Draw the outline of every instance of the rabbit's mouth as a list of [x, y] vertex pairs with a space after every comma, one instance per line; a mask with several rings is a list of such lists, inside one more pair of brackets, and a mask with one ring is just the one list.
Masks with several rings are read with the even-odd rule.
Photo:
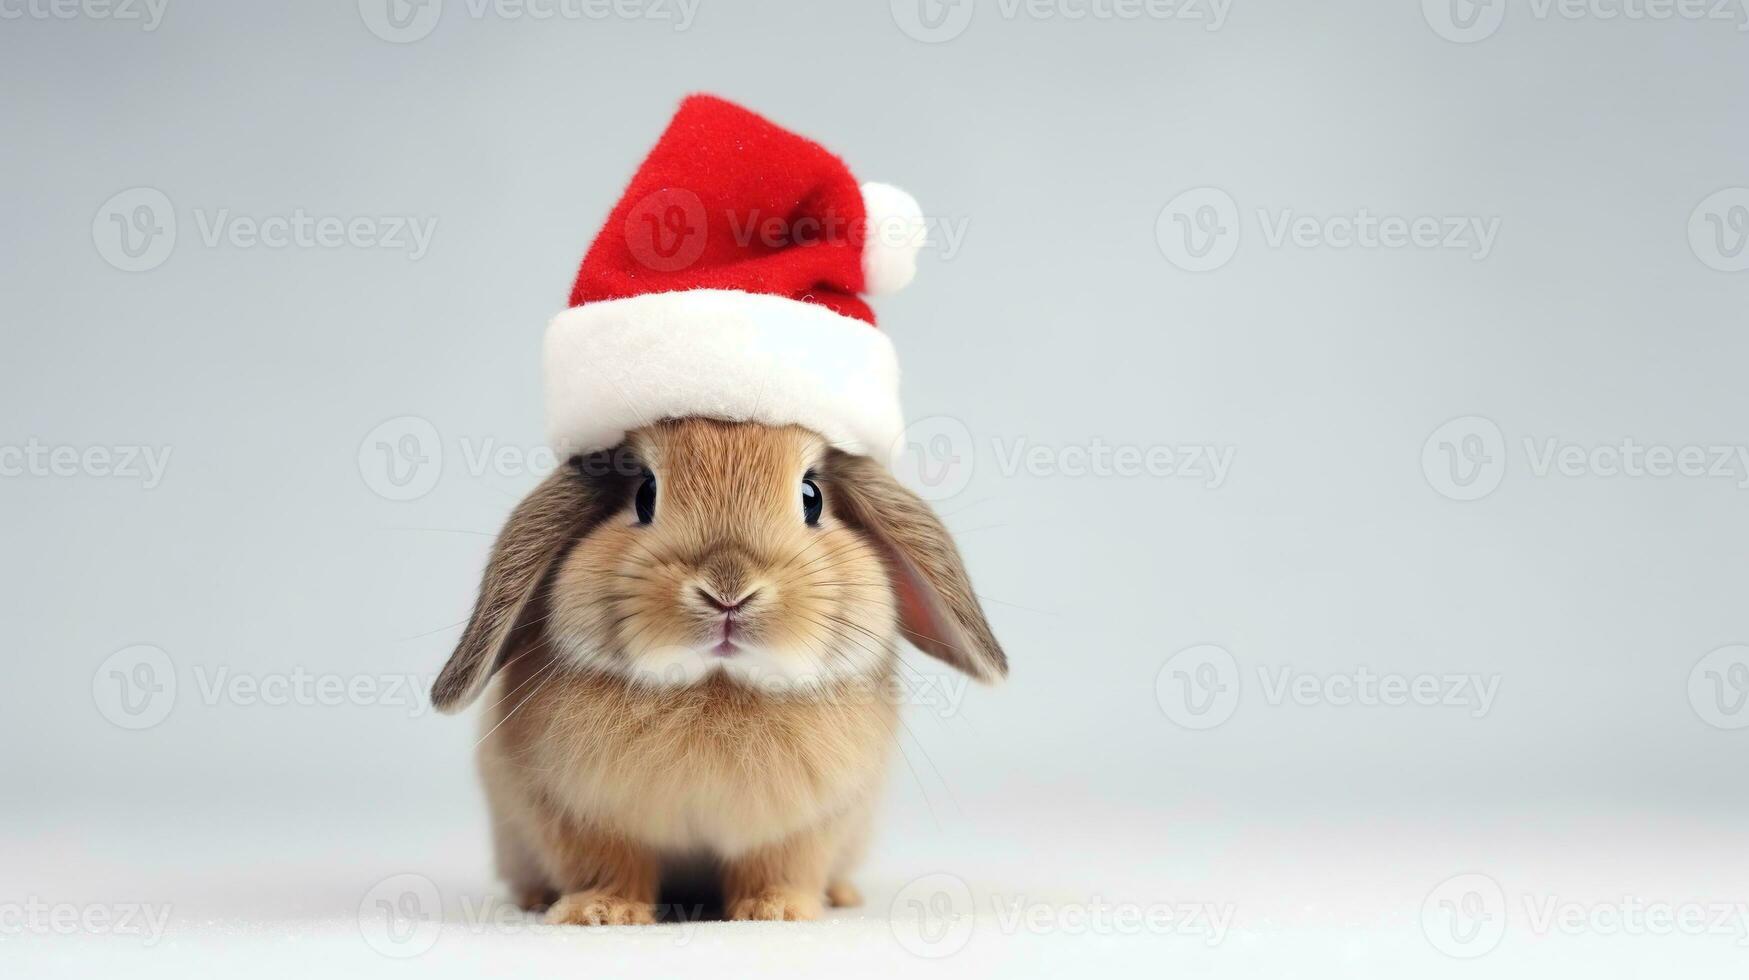
[[716, 641], [708, 650], [713, 657], [725, 658], [734, 656], [742, 651], [742, 645], [747, 639], [744, 618], [733, 609], [723, 611], [721, 621], [714, 631], [711, 638]]
[[769, 604], [769, 589], [758, 587], [729, 591], [698, 584], [694, 586], [690, 597], [694, 602], [694, 608], [703, 612], [708, 631], [705, 640], [709, 654], [717, 659], [731, 657], [741, 652], [748, 639], [747, 621], [755, 608], [763, 608]]
[[694, 639], [689, 644], [696, 653], [710, 660], [729, 658], [741, 652], [747, 639], [743, 616], [733, 609], [717, 609], [696, 616]]

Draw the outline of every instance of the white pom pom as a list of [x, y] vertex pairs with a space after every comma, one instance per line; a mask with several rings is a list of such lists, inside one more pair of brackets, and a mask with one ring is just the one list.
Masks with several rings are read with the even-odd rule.
[[865, 288], [868, 293], [877, 295], [897, 292], [909, 284], [915, 275], [917, 253], [926, 242], [927, 230], [919, 203], [905, 191], [887, 184], [870, 182], [860, 185], [868, 223], [862, 258]]

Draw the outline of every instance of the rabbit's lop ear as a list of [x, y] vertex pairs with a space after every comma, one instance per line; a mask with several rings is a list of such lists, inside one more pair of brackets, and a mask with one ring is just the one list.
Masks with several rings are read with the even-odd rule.
[[458, 645], [433, 685], [431, 695], [434, 706], [443, 713], [460, 712], [476, 699], [494, 673], [525, 637], [539, 593], [556, 561], [577, 541], [615, 509], [614, 480], [591, 480], [583, 475], [590, 467], [565, 464], [554, 471], [515, 508], [494, 545], [473, 612]]
[[986, 620], [958, 552], [944, 525], [923, 500], [897, 482], [880, 464], [868, 458], [832, 450], [821, 472], [828, 477], [827, 502], [839, 519], [865, 533], [884, 553], [898, 601], [902, 633], [914, 646], [983, 682], [990, 683], [1007, 676], [1007, 661]]

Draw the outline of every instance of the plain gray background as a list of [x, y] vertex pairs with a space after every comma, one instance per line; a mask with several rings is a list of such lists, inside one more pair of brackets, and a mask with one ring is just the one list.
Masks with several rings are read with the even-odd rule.
[[[859, 175], [909, 189], [939, 232], [911, 289], [876, 306], [901, 355], [907, 416], [952, 444], [961, 490], [937, 494], [1014, 666], [1010, 684], [970, 691], [957, 711], [912, 710], [872, 876], [903, 883], [940, 842], [971, 840], [1061, 869], [1053, 885], [1083, 896], [1111, 885], [1072, 857], [1135, 841], [1114, 864], [1171, 879], [1256, 820], [1355, 832], [1415, 819], [1481, 836], [1448, 871], [1486, 870], [1489, 834], [1612, 816], [1666, 828], [1741, 824], [1748, 667], [1747, 643], [1749, 390], [1748, 273], [1731, 271], [1749, 187], [1749, 40], [1740, 20], [1613, 18], [1512, 4], [1493, 33], [1468, 42], [1440, 36], [1438, 4], [1233, 0], [1222, 21], [1048, 16], [993, 0], [943, 8], [942, 32], [918, 31], [902, 3], [710, 2], [679, 30], [677, 5], [634, 4], [639, 17], [536, 17], [448, 0], [430, 34], [401, 44], [376, 35], [355, 3], [169, 2], [156, 29], [100, 16], [39, 16], [19, 1], [0, 25], [0, 164], [8, 184], [0, 216], [0, 445], [168, 449], [162, 480], [31, 470], [0, 475], [6, 808], [18, 851], [86, 855], [89, 889], [116, 888], [166, 840], [194, 838], [229, 862], [209, 879], [276, 912], [351, 906], [370, 879], [432, 860], [487, 880], [483, 818], [469, 758], [475, 726], [387, 697], [279, 705], [206, 690], [216, 677], [432, 678], [455, 642], [494, 531], [537, 472], [468, 462], [485, 445], [528, 457], [540, 446], [539, 337], [618, 192], [685, 92], [710, 91], [743, 103], [841, 152]], [[1338, 704], [1270, 695], [1264, 676], [1479, 676], [1498, 686], [1490, 706]], [[1493, 224], [1491, 249], [1274, 243], [1274, 221], [1370, 214]], [[386, 226], [405, 217], [433, 228], [428, 249], [204, 241], [203, 227], [299, 214]], [[1549, 440], [1590, 450], [1627, 441], [1725, 455], [1727, 474], [1655, 477], [1535, 470]], [[161, 722], [132, 731], [105, 715], [106, 657], [140, 643], [164, 651], [178, 686]], [[1169, 657], [1202, 644], [1226, 650], [1239, 698], [1225, 722], [1202, 731], [1180, 723]], [[1232, 454], [1226, 479], [1062, 472], [1092, 446], [1210, 447]], [[177, 224], [173, 250], [145, 272], [117, 269], [111, 199], [133, 187], [160, 191]], [[1199, 187], [1227, 196], [1237, 251], [1208, 272], [1174, 263], [1172, 200]], [[1467, 502], [1442, 492], [1440, 426], [1476, 417], [1496, 471], [1498, 489]], [[384, 495], [372, 445], [412, 430], [442, 457], [417, 500]], [[293, 853], [382, 854], [402, 862], [281, 898], [255, 872], [295, 876]], [[1042, 467], [1007, 463], [1020, 445], [1050, 447]], [[1436, 875], [1407, 889], [1409, 916]]]

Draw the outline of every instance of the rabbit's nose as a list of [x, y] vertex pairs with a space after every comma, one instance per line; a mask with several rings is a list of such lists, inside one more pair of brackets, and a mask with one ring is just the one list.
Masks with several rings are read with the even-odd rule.
[[710, 606], [721, 613], [731, 613], [739, 610], [754, 599], [759, 593], [759, 589], [755, 587], [744, 592], [737, 597], [729, 598], [725, 594], [700, 586], [695, 586], [695, 592]]

